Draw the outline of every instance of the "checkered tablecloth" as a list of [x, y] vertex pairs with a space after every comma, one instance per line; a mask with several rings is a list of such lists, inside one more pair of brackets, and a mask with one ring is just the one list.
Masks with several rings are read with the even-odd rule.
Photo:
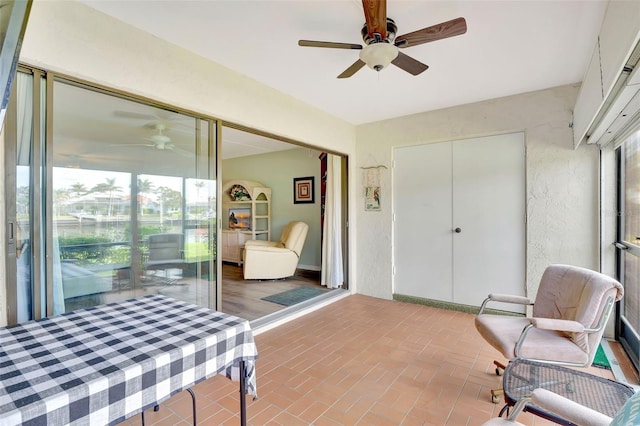
[[159, 295], [154, 295], [80, 310], [53, 317], [0, 329], [0, 424], [59, 425], [92, 425], [115, 424], [161, 402], [203, 380], [223, 372], [230, 378], [232, 367], [237, 368], [242, 360], [246, 361], [247, 393], [255, 395], [256, 388], [254, 363], [257, 353], [249, 321]]

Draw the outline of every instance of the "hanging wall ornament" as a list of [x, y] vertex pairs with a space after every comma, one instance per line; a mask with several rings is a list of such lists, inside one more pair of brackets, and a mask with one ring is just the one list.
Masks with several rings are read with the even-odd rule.
[[381, 211], [381, 171], [387, 167], [380, 165], [380, 166], [366, 167], [362, 167], [363, 171], [363, 182], [365, 205], [365, 211]]

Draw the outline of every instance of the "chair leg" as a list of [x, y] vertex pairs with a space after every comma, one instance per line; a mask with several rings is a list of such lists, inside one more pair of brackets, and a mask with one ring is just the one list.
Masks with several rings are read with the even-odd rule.
[[[504, 395], [504, 392], [502, 388], [498, 389], [492, 389], [491, 392], [491, 399], [494, 404], [495, 404], [499, 403], [500, 399], [500, 397]], [[497, 376], [502, 376], [506, 367], [505, 365], [500, 362], [496, 360], [492, 361], [496, 367], [495, 372]]]

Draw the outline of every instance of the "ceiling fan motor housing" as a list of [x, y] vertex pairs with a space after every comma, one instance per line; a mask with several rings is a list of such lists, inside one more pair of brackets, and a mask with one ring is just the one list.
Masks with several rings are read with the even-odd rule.
[[393, 43], [398, 28], [392, 18], [387, 18], [387, 35], [385, 39], [378, 33], [369, 34], [368, 28], [366, 22], [363, 26], [361, 32], [363, 40], [366, 45], [361, 51], [359, 55], [360, 59], [368, 65], [372, 69], [379, 72], [391, 63], [398, 55], [398, 49]]
[[361, 30], [361, 34], [364, 42], [367, 45], [375, 43], [384, 42], [393, 43], [394, 40], [397, 33], [397, 27], [393, 19], [387, 17], [387, 35], [386, 39], [382, 39], [380, 33], [374, 33], [370, 36], [366, 22], [363, 26]]

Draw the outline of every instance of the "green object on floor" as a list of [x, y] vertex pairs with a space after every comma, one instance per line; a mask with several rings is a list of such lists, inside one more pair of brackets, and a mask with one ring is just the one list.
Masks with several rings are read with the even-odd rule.
[[593, 361], [592, 366], [609, 369], [611, 368], [611, 366], [605, 353], [602, 347], [602, 345], [599, 345], [595, 356]]
[[317, 287], [304, 287], [300, 287], [279, 293], [261, 298], [264, 300], [286, 306], [290, 306], [304, 301], [324, 293], [327, 291]]

